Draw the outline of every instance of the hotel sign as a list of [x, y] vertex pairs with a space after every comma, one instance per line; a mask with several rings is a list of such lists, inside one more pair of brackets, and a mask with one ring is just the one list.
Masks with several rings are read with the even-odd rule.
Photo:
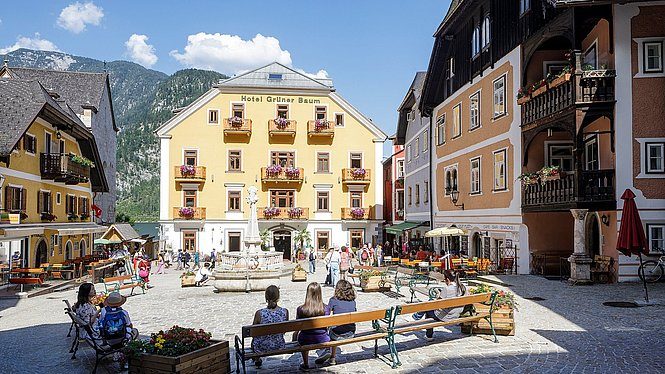
[[312, 104], [318, 104], [322, 102], [318, 99], [314, 99], [305, 97], [287, 97], [277, 96], [255, 95], [242, 95], [239, 101], [248, 102], [253, 102], [284, 103]]

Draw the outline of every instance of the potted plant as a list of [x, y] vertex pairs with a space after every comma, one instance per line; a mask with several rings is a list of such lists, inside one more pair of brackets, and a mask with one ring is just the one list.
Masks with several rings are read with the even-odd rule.
[[[470, 288], [470, 294], [476, 294], [492, 292], [496, 292], [492, 313], [492, 318], [493, 326], [497, 335], [514, 335], [515, 330], [514, 315], [514, 311], [518, 310], [518, 306], [513, 293], [502, 290], [498, 291], [494, 288], [485, 284], [482, 284], [474, 288]], [[472, 328], [473, 333], [482, 334], [491, 334], [491, 328], [488, 321], [483, 319], [476, 322], [467, 322], [462, 324], [462, 331], [466, 333], [470, 333]], [[473, 304], [477, 313], [488, 313], [491, 306], [484, 304]]]
[[242, 118], [237, 116], [230, 117], [228, 121], [231, 126], [236, 127], [241, 127], [243, 124], [243, 120]]
[[85, 157], [76, 155], [77, 154], [70, 153], [69, 156], [70, 160], [74, 163], [87, 167], [94, 167], [94, 163], [90, 160]]
[[535, 97], [545, 92], [546, 92], [547, 88], [546, 80], [545, 79], [541, 79], [533, 84], [532, 87], [532, 97]]
[[291, 207], [293, 208], [289, 208], [287, 212], [290, 219], [300, 219], [303, 213], [303, 209], [299, 207]]
[[360, 286], [364, 292], [370, 292], [383, 291], [387, 289], [389, 290], [390, 286], [386, 287], [386, 283], [385, 278], [386, 272], [375, 270], [367, 270], [360, 273]]
[[78, 219], [78, 215], [77, 215], [73, 213], [69, 213], [68, 216], [68, 220], [70, 221], [74, 221]]
[[566, 65], [558, 75], [553, 76], [549, 83], [550, 88], [552, 88], [560, 85], [570, 80], [571, 75], [570, 70], [571, 72], [571, 68], [570, 65]]
[[51, 222], [57, 219], [57, 215], [56, 217], [54, 214], [47, 212], [45, 213], [41, 213], [41, 220], [43, 221], [47, 221]]
[[327, 120], [325, 119], [317, 119], [315, 122], [315, 128], [314, 128], [316, 132], [320, 132], [321, 131], [329, 128], [329, 124]]
[[179, 210], [179, 216], [186, 219], [190, 219], [194, 217], [196, 211], [195, 208], [191, 207], [181, 207]]
[[151, 335], [149, 340], [134, 340], [127, 344], [125, 353], [129, 360], [129, 373], [176, 373], [205, 372], [230, 373], [229, 346], [228, 341], [217, 341], [211, 339], [211, 334], [201, 330], [180, 327], [176, 325], [166, 331], [160, 331]]
[[268, 207], [263, 210], [264, 217], [267, 219], [269, 219], [279, 215], [280, 213], [280, 209], [276, 207]]
[[300, 264], [297, 264], [295, 268], [293, 269], [292, 274], [292, 281], [295, 282], [306, 281], [307, 279], [307, 273], [302, 267]]
[[352, 208], [350, 212], [352, 218], [355, 219], [360, 219], [364, 218], [365, 213], [365, 209], [363, 208]]
[[537, 173], [538, 172], [534, 173], [525, 172], [517, 178], [517, 179], [521, 180], [524, 185], [530, 185], [538, 183], [539, 179], [539, 174]]
[[286, 176], [290, 179], [298, 179], [300, 175], [300, 169], [295, 167], [286, 167], [284, 171]]
[[285, 118], [281, 117], [277, 117], [274, 121], [275, 125], [278, 129], [283, 130], [287, 128], [289, 123], [289, 121]]
[[89, 213], [83, 213], [82, 215], [81, 213], [80, 219], [83, 221], [88, 220], [90, 217]]
[[267, 167], [266, 168], [266, 173], [267, 177], [272, 177], [272, 178], [276, 177], [282, 172], [282, 168], [280, 165], [274, 164], [275, 165], [270, 165]]
[[181, 165], [180, 168], [180, 172], [183, 177], [192, 176], [194, 176], [196, 173], [196, 167], [191, 165]]
[[540, 180], [543, 182], [560, 179], [563, 173], [560, 167], [558, 166], [549, 166], [551, 167], [544, 166], [538, 173], [540, 177]]
[[195, 278], [196, 274], [192, 271], [187, 271], [183, 272], [180, 277], [181, 281], [181, 287], [195, 286]]
[[367, 173], [367, 171], [363, 168], [354, 168], [351, 170], [351, 174], [354, 179], [364, 179]]
[[518, 90], [517, 97], [517, 101], [518, 105], [521, 105], [527, 102], [531, 99], [531, 94], [530, 87], [523, 87]]
[[270, 232], [268, 229], [264, 229], [264, 230], [259, 232], [259, 236], [261, 241], [261, 249], [264, 251], [268, 251], [269, 249], [270, 236]]

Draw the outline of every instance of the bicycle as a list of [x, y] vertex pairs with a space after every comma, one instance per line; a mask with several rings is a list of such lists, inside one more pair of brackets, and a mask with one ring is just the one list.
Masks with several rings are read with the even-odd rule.
[[665, 272], [665, 256], [661, 256], [658, 261], [652, 260], [646, 261], [639, 267], [638, 272], [640, 279], [649, 283], [653, 283], [657, 282], [662, 279]]

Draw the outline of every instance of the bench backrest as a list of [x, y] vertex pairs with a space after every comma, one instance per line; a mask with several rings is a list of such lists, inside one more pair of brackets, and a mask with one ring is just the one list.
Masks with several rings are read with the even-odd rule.
[[411, 275], [415, 274], [416, 270], [417, 269], [411, 269], [402, 267], [398, 267], [397, 270], [398, 273], [406, 274], [407, 275]]
[[493, 293], [483, 293], [481, 294], [476, 294], [444, 299], [439, 299], [431, 301], [407, 304], [404, 304], [398, 307], [399, 314], [405, 315], [420, 312], [424, 312], [439, 309], [444, 309], [460, 307], [476, 303], [485, 303], [490, 301]]
[[244, 338], [261, 336], [313, 329], [330, 327], [353, 323], [365, 322], [389, 318], [393, 309], [384, 310], [384, 309], [379, 310], [364, 311], [317, 317], [293, 320], [277, 323], [242, 326], [242, 337]]
[[125, 276], [120, 276], [104, 278], [104, 283], [108, 283], [120, 281], [128, 280], [132, 278], [132, 276], [130, 275], [123, 275]]
[[434, 271], [433, 271], [428, 274], [429, 277], [441, 282], [445, 282], [445, 278], [444, 274]]

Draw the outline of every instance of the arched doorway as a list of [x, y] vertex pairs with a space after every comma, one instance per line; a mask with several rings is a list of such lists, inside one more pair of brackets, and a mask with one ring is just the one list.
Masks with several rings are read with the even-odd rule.
[[482, 239], [479, 233], [474, 233], [473, 237], [472, 238], [472, 248], [469, 254], [470, 259], [471, 258], [476, 257], [483, 257], [482, 254]]
[[65, 249], [65, 260], [68, 260], [72, 259], [72, 248], [73, 246], [71, 241], [67, 241]]
[[283, 253], [283, 258], [286, 259], [291, 260], [291, 254], [292, 240], [290, 231], [274, 231], [273, 234], [273, 243], [276, 251]]
[[36, 257], [35, 266], [37, 267], [44, 263], [48, 263], [48, 251], [47, 244], [45, 240], [41, 240], [37, 246], [36, 253]]
[[81, 239], [79, 247], [80, 247], [80, 256], [83, 257], [86, 255], [87, 245], [87, 243], [85, 239]]
[[586, 248], [588, 256], [593, 259], [597, 255], [601, 255], [600, 242], [600, 228], [598, 219], [597, 214], [593, 213], [589, 215], [586, 232]]

